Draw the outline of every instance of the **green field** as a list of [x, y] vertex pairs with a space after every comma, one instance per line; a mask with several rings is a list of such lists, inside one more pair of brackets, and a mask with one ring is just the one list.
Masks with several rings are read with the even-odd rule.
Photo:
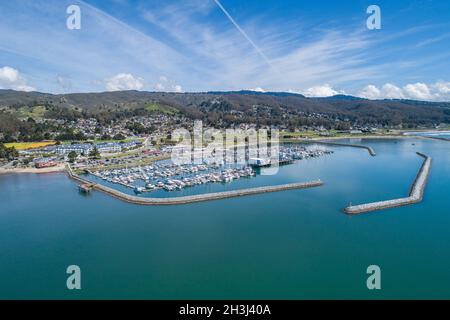
[[30, 118], [30, 117], [36, 120], [37, 119], [43, 119], [46, 111], [46, 108], [43, 106], [39, 106], [29, 107], [26, 106], [19, 108], [16, 113], [16, 115], [20, 118]]
[[169, 115], [174, 115], [180, 112], [178, 109], [166, 105], [162, 105], [157, 103], [149, 103], [151, 104], [147, 104], [145, 108], [149, 111], [153, 113], [161, 113]]

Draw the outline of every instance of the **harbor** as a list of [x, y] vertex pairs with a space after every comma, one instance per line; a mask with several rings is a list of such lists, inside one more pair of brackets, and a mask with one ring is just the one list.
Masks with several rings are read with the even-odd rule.
[[[450, 145], [436, 140], [413, 139], [366, 141], [378, 153], [376, 158], [369, 157], [367, 151], [345, 147], [333, 147], [335, 154], [321, 158], [314, 158], [281, 167], [277, 176], [242, 179], [226, 184], [200, 185], [180, 191], [168, 192], [161, 190], [138, 196], [161, 197], [196, 194], [313, 181], [319, 178], [325, 183], [322, 187], [299, 189], [178, 205], [140, 205], [126, 202], [94, 188], [89, 195], [80, 194], [77, 188], [82, 182], [70, 180], [63, 174], [36, 175], [32, 174], [0, 175], [2, 205], [8, 210], [2, 214], [3, 253], [20, 253], [17, 259], [6, 259], [2, 281], [16, 291], [3, 290], [4, 295], [11, 293], [23, 298], [23, 285], [31, 298], [34, 293], [32, 283], [37, 283], [47, 274], [56, 274], [47, 292], [56, 296], [61, 292], [58, 260], [73, 262], [75, 252], [82, 266], [95, 255], [95, 264], [86, 264], [108, 275], [95, 292], [82, 290], [85, 298], [119, 298], [111, 294], [118, 290], [133, 290], [135, 299], [165, 295], [176, 298], [167, 288], [176, 288], [181, 295], [193, 294], [200, 298], [210, 294], [208, 282], [220, 290], [215, 297], [222, 298], [228, 293], [241, 292], [245, 287], [267, 281], [273, 291], [281, 292], [279, 298], [308, 298], [309, 293], [329, 288], [329, 277], [324, 280], [323, 275], [334, 271], [338, 276], [336, 286], [360, 279], [365, 269], [353, 276], [347, 269], [359, 270], [366, 260], [368, 247], [377, 254], [377, 262], [393, 261], [391, 273], [401, 279], [404, 265], [410, 263], [409, 252], [419, 267], [414, 274], [419, 279], [424, 270], [433, 276], [433, 264], [428, 263], [438, 256], [443, 257], [441, 269], [449, 268], [450, 262], [443, 243], [449, 243], [446, 182], [450, 181], [449, 156]], [[357, 204], [406, 197], [423, 161], [416, 153], [417, 150], [433, 158], [431, 173], [423, 201], [419, 204], [357, 216], [348, 216], [341, 211], [350, 203]], [[445, 285], [450, 279], [444, 272], [444, 280], [424, 277], [420, 290], [439, 291], [441, 295], [450, 294]], [[28, 277], [22, 276], [42, 253], [35, 253], [36, 236], [45, 237], [48, 250], [40, 261], [44, 264]], [[419, 287], [413, 293], [406, 280], [399, 285], [393, 284], [398, 294], [420, 296]], [[141, 275], [153, 269], [152, 274], [163, 274], [165, 279], [155, 282], [152, 276], [143, 285], [142, 277], [134, 275], [137, 269]], [[200, 293], [182, 284], [185, 278], [204, 285]], [[121, 285], [110, 284], [108, 278], [126, 279]], [[255, 278], [247, 277], [254, 272], [255, 264], [262, 268]], [[134, 195], [133, 189], [118, 187], [121, 192]], [[225, 274], [223, 281], [213, 278], [212, 274]], [[239, 277], [230, 287], [230, 278], [238, 273]], [[126, 269], [110, 268], [113, 261]], [[341, 291], [336, 290], [335, 298], [343, 298]], [[179, 261], [190, 261], [188, 268]], [[353, 294], [367, 292], [365, 287]], [[295, 291], [299, 284], [306, 290]], [[62, 235], [61, 242], [52, 241]], [[282, 263], [268, 263], [268, 259]], [[116, 190], [114, 185], [104, 184]], [[269, 281], [266, 275], [274, 275]]]
[[364, 213], [398, 207], [405, 206], [418, 203], [423, 200], [424, 193], [428, 180], [431, 168], [432, 158], [424, 154], [417, 152], [418, 155], [424, 158], [424, 161], [412, 186], [410, 192], [409, 197], [377, 202], [358, 205], [354, 206], [350, 206], [344, 209], [344, 212], [350, 215], [362, 214]]
[[239, 163], [233, 159], [232, 162], [220, 161], [208, 161], [204, 160], [202, 164], [175, 164], [170, 161], [159, 161], [150, 165], [108, 170], [84, 170], [87, 174], [106, 182], [122, 186], [133, 190], [138, 195], [155, 191], [162, 190], [170, 192], [184, 189], [200, 185], [219, 183], [227, 184], [245, 178], [252, 178], [256, 177], [260, 169], [275, 166], [280, 166], [292, 164], [296, 161], [324, 156], [334, 152], [323, 148], [307, 148], [303, 146], [293, 145], [279, 147], [279, 152], [278, 163], [273, 163], [270, 158], [249, 158], [248, 152], [246, 155], [246, 161], [243, 163]]
[[[334, 152], [323, 148], [308, 148], [296, 145], [279, 147], [279, 163], [275, 164], [265, 158], [251, 158], [243, 164], [233, 163], [209, 163], [205, 161], [201, 164], [175, 164], [170, 161], [161, 161], [149, 165], [130, 168], [96, 171], [85, 170], [85, 175], [81, 176], [73, 172], [69, 164], [67, 170], [69, 177], [78, 182], [80, 192], [88, 194], [94, 189], [126, 202], [143, 205], [169, 205], [184, 204], [229, 198], [299, 189], [318, 187], [324, 185], [320, 179], [302, 183], [291, 183], [272, 186], [267, 186], [226, 191], [205, 193], [186, 196], [172, 197], [144, 197], [140, 195], [160, 190], [170, 192], [201, 185], [218, 183], [227, 184], [240, 179], [256, 177], [258, 169], [278, 165], [288, 165], [304, 159], [315, 158], [333, 153]], [[134, 191], [134, 195], [123, 192], [111, 186], [111, 184], [121, 186]], [[92, 182], [88, 177], [94, 177], [109, 184]]]
[[134, 190], [136, 194], [158, 190], [173, 191], [208, 183], [228, 183], [243, 178], [250, 178], [256, 175], [255, 171], [250, 167], [246, 166], [231, 168], [227, 168], [216, 165], [175, 165], [171, 163], [161, 163], [148, 166], [126, 169], [109, 170], [92, 172], [88, 172], [96, 177], [108, 182], [121, 185]]
[[287, 184], [261, 187], [221, 192], [187, 196], [170, 198], [147, 198], [126, 194], [115, 189], [99, 184], [94, 184], [79, 176], [74, 173], [73, 172], [69, 165], [67, 169], [68, 176], [73, 180], [81, 184], [79, 186], [89, 186], [93, 189], [104, 193], [120, 200], [130, 203], [140, 205], [177, 205], [201, 202], [216, 200], [246, 196], [284, 191], [291, 190], [313, 188], [323, 186], [324, 184], [321, 180], [317, 180], [308, 182]]

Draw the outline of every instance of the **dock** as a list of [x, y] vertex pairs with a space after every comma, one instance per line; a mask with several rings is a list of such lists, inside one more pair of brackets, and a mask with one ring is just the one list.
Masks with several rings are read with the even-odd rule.
[[324, 186], [323, 182], [319, 180], [301, 183], [296, 183], [272, 186], [261, 187], [246, 189], [221, 192], [179, 197], [163, 198], [148, 198], [129, 195], [112, 188], [99, 184], [94, 184], [83, 178], [75, 174], [69, 166], [67, 166], [67, 173], [70, 178], [78, 183], [91, 185], [93, 189], [104, 193], [125, 202], [141, 205], [179, 205], [216, 200], [239, 197], [261, 194], [278, 192], [290, 190], [304, 189]]
[[[296, 161], [293, 159], [281, 159], [283, 160], [279, 160], [277, 164], [274, 166], [282, 166], [292, 164]], [[267, 163], [263, 164], [250, 164], [251, 167], [256, 169], [263, 168], [267, 168], [272, 166], [272, 163]]]
[[424, 154], [417, 152], [418, 155], [424, 158], [424, 161], [412, 186], [408, 197], [384, 201], [377, 202], [358, 205], [354, 206], [350, 206], [344, 209], [344, 212], [350, 215], [354, 215], [392, 208], [400, 207], [418, 203], [423, 200], [424, 193], [428, 180], [431, 168], [432, 158]]

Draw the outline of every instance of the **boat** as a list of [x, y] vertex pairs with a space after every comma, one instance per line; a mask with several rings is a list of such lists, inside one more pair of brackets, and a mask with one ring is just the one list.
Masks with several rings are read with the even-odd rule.
[[145, 188], [141, 187], [136, 187], [135, 186], [134, 191], [136, 194], [140, 194], [144, 192], [145, 190]]

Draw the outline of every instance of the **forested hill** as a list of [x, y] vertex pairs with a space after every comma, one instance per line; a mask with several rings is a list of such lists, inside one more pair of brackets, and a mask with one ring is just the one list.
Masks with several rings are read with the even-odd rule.
[[69, 110], [86, 116], [99, 114], [139, 110], [155, 104], [181, 112], [188, 116], [196, 118], [225, 118], [232, 122], [238, 113], [240, 120], [250, 120], [257, 116], [262, 123], [272, 122], [280, 123], [287, 118], [317, 115], [330, 119], [336, 119], [363, 124], [404, 125], [411, 127], [419, 125], [432, 125], [442, 123], [450, 123], [450, 102], [427, 102], [407, 100], [369, 100], [348, 96], [341, 95], [327, 98], [307, 98], [299, 94], [273, 92], [264, 93], [249, 91], [193, 93], [172, 93], [127, 91], [96, 93], [82, 93], [54, 95], [45, 93], [29, 92], [20, 92], [9, 90], [0, 90], [0, 111], [19, 109], [24, 107], [45, 106], [45, 111], [54, 110]]

